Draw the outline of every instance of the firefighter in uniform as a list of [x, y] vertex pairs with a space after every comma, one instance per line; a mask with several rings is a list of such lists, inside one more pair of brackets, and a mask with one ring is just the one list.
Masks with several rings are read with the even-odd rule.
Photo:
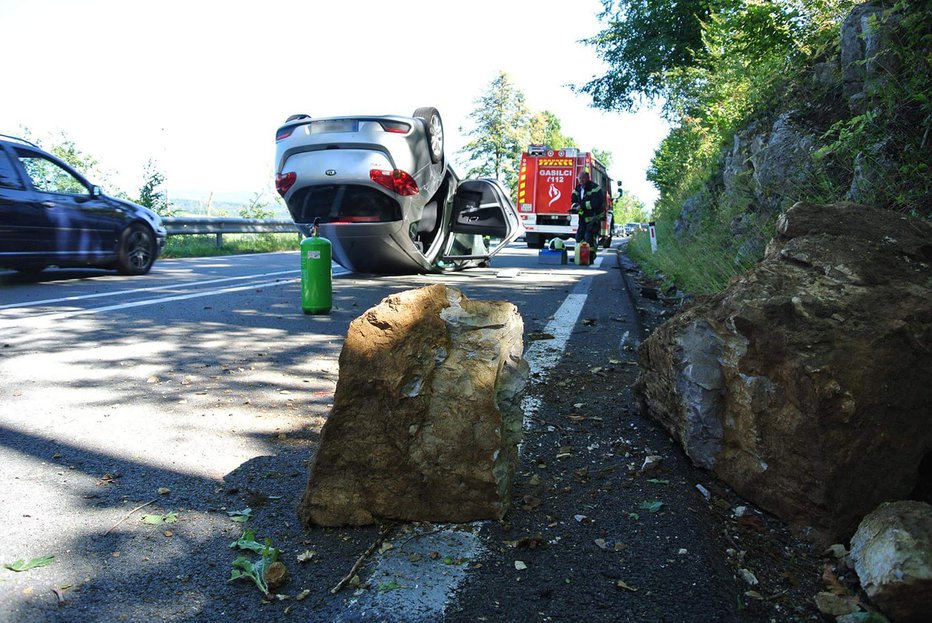
[[588, 171], [582, 171], [579, 176], [577, 185], [572, 194], [572, 200], [573, 208], [578, 212], [578, 228], [576, 234], [577, 245], [584, 241], [590, 246], [590, 258], [594, 259], [596, 252], [599, 234], [604, 216], [604, 205], [605, 199], [604, 192], [599, 185], [592, 181]]

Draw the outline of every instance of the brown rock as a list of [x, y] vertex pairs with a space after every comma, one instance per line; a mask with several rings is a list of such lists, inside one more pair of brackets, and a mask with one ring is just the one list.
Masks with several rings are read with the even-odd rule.
[[761, 264], [717, 295], [703, 299], [659, 328], [639, 349], [641, 372], [636, 389], [644, 407], [680, 442], [695, 463], [712, 470], [744, 496], [799, 528], [812, 527], [814, 540], [826, 544], [849, 538], [862, 517], [883, 501], [905, 498], [916, 484], [921, 461], [932, 444], [932, 430], [927, 421], [931, 402], [930, 349], [932, 342], [932, 292], [929, 279], [932, 254], [932, 224], [889, 212], [851, 204], [825, 205], [797, 204], [778, 220], [778, 232]]
[[274, 561], [265, 571], [264, 578], [270, 591], [276, 590], [283, 586], [288, 581], [288, 571], [286, 566], [280, 561]]
[[863, 519], [851, 542], [851, 555], [862, 586], [870, 598], [895, 623], [928, 621], [932, 608], [932, 505], [917, 501], [900, 501], [883, 505]]
[[340, 357], [340, 372], [332, 411], [321, 433], [321, 441], [298, 512], [305, 525], [363, 525], [382, 519], [461, 522], [500, 517], [507, 511], [523, 418], [519, 404], [529, 372], [523, 354], [523, 322], [514, 305], [503, 302], [470, 301], [458, 289], [435, 285], [390, 296], [351, 323]]

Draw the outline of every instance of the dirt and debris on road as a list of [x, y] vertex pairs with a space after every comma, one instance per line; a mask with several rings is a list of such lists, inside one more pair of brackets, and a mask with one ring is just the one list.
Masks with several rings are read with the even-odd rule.
[[[529, 393], [533, 400], [515, 482], [513, 505], [504, 520], [451, 527], [398, 524], [347, 529], [303, 529], [294, 512], [318, 438], [315, 429], [269, 430], [254, 441], [272, 450], [211, 479], [81, 450], [77, 445], [48, 444], [35, 450], [58, 471], [35, 471], [35, 480], [55, 473], [62, 486], [80, 492], [84, 506], [81, 516], [57, 518], [76, 535], [70, 550], [55, 552], [56, 562], [20, 573], [0, 572], [0, 600], [15, 607], [0, 613], [0, 621], [147, 621], [240, 620], [487, 622], [560, 621], [823, 621], [815, 600], [819, 593], [850, 601], [859, 599], [853, 574], [835, 556], [814, 552], [777, 520], [749, 504], [692, 464], [659, 426], [642, 415], [630, 390], [637, 376], [636, 347], [646, 334], [675, 312], [681, 298], [663, 293], [615, 250], [606, 250], [589, 283], [589, 296], [557, 366], [531, 378]], [[283, 584], [265, 596], [248, 573], [275, 558], [284, 565]], [[526, 345], [553, 339], [553, 331], [526, 323]], [[391, 563], [394, 557], [419, 569], [416, 582]], [[444, 601], [444, 611], [418, 610], [418, 599]], [[297, 392], [281, 408], [299, 413]], [[245, 577], [230, 580], [239, 558]], [[17, 521], [33, 523], [29, 511]], [[54, 513], [51, 499], [41, 512]]]
[[644, 417], [630, 390], [637, 376], [636, 347], [641, 339], [674, 312], [682, 297], [653, 296], [659, 289], [621, 256], [604, 259], [609, 274], [597, 278], [563, 359], [542, 382], [532, 383], [531, 391], [540, 395], [541, 403], [526, 434], [513, 509], [502, 523], [485, 525], [482, 533], [491, 553], [482, 563], [488, 569], [471, 577], [446, 621], [822, 621], [813, 597], [825, 589], [822, 577], [824, 560], [776, 520], [745, 501], [690, 462], [659, 425]]

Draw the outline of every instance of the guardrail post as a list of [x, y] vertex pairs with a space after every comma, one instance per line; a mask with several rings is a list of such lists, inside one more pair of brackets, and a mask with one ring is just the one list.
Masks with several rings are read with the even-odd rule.
[[222, 233], [218, 232], [217, 234], [216, 232], [216, 248], [219, 248], [218, 249], [222, 247]]

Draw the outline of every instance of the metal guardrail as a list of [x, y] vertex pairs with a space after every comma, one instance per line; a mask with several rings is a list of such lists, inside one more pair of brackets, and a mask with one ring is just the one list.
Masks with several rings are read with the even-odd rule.
[[222, 235], [236, 233], [297, 233], [300, 237], [300, 232], [294, 222], [290, 220], [233, 218], [219, 217], [163, 217], [162, 221], [166, 228], [168, 235], [212, 234], [216, 236], [216, 243], [219, 248], [222, 244]]

